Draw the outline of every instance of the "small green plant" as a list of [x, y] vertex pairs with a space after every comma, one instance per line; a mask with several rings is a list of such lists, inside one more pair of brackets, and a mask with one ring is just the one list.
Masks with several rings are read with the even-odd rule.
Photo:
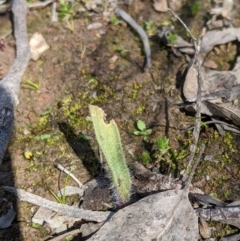
[[112, 46], [114, 47], [113, 48], [114, 52], [117, 52], [122, 53], [124, 50], [124, 46], [120, 44], [116, 44]]
[[118, 25], [119, 24], [119, 20], [117, 16], [115, 14], [112, 18], [111, 16], [110, 23], [114, 25]]
[[195, 16], [199, 13], [200, 9], [200, 3], [197, 2], [195, 3], [191, 6], [191, 11], [193, 16]]
[[51, 190], [49, 188], [49, 192], [51, 193], [58, 203], [62, 204], [66, 204], [66, 196], [64, 195], [61, 197], [60, 197]]
[[151, 36], [154, 35], [157, 29], [156, 30], [156, 26], [155, 26], [153, 21], [145, 21], [144, 24], [144, 29], [146, 30], [147, 34]]
[[65, 241], [69, 241], [73, 240], [74, 236], [72, 235], [68, 235], [67, 237], [66, 235]]
[[168, 26], [172, 25], [172, 22], [170, 20], [167, 20], [163, 21], [161, 25], [164, 26]]
[[152, 133], [152, 129], [147, 129], [146, 126], [145, 122], [141, 120], [138, 120], [136, 124], [136, 126], [138, 130], [136, 132], [135, 130], [133, 134], [139, 136], [147, 136], [151, 134]]
[[157, 156], [162, 156], [166, 154], [170, 149], [169, 143], [169, 139], [165, 137], [163, 138], [158, 138], [155, 144], [157, 150], [156, 153]]
[[73, 19], [75, 18], [76, 14], [74, 10], [75, 6], [78, 4], [76, 3], [72, 3], [67, 0], [60, 0], [59, 6], [57, 10], [58, 14], [59, 14], [59, 18], [63, 21], [65, 21], [68, 28], [73, 31], [74, 29]]
[[37, 223], [32, 223], [32, 228], [39, 229], [43, 228], [41, 227], [43, 226]]
[[170, 152], [171, 147], [170, 147], [169, 143], [169, 139], [165, 137], [162, 138], [158, 138], [155, 143], [154, 146], [155, 153], [153, 155], [156, 160], [154, 163], [155, 165], [160, 166], [160, 171], [163, 173], [169, 173], [172, 168], [173, 170], [176, 168], [174, 163], [171, 157]]
[[173, 33], [169, 33], [168, 38], [170, 42], [170, 43], [174, 44], [176, 42], [177, 38], [177, 34]]
[[66, 194], [65, 190], [66, 192], [66, 187], [69, 180], [69, 175], [67, 175], [65, 179], [64, 184], [63, 193], [61, 193], [61, 196], [60, 196], [55, 193], [50, 189], [47, 190], [51, 193], [58, 203], [62, 204], [66, 204]]
[[148, 165], [151, 163], [151, 157], [148, 151], [144, 151], [140, 154], [139, 154], [138, 158], [139, 158], [143, 165], [147, 166]]
[[72, 3], [67, 0], [60, 0], [59, 6], [57, 10], [57, 11], [59, 15], [60, 19], [64, 20], [65, 19], [73, 19], [75, 15], [74, 8], [77, 4], [78, 3]]
[[38, 135], [34, 138], [37, 140], [46, 140], [51, 138], [51, 135], [49, 134], [40, 134], [42, 135]]

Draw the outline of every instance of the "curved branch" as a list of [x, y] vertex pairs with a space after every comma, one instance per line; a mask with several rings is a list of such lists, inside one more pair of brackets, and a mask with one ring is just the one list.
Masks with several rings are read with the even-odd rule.
[[125, 21], [139, 34], [140, 38], [141, 39], [143, 44], [146, 57], [145, 71], [147, 71], [148, 72], [151, 66], [151, 51], [149, 43], [147, 34], [145, 32], [141, 26], [136, 23], [137, 22], [123, 10], [121, 8], [117, 7], [115, 10], [116, 14], [122, 18]]
[[14, 30], [14, 34], [16, 43], [16, 57], [14, 62], [10, 70], [0, 83], [0, 165], [1, 163], [5, 152], [11, 136], [14, 122], [14, 108], [18, 103], [18, 95], [20, 88], [20, 83], [31, 56], [31, 54], [28, 43], [28, 39], [26, 23], [27, 6], [25, 0], [13, 0], [12, 6]]

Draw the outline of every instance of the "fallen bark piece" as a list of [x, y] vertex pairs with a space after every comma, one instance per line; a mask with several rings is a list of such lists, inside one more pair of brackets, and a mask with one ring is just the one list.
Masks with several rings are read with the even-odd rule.
[[[208, 100], [220, 98], [223, 98], [223, 102], [231, 101], [239, 98], [240, 94], [240, 73], [239, 58], [235, 65], [233, 70], [229, 71], [219, 71], [211, 70], [207, 71], [203, 68], [201, 69], [202, 83], [202, 87], [201, 92], [202, 100]], [[187, 101], [192, 102], [196, 101], [197, 91], [197, 70], [196, 66], [190, 63], [188, 69], [188, 70], [183, 86], [183, 94]]]
[[80, 229], [82, 237], [82, 239], [83, 241], [88, 240], [88, 236], [89, 237], [99, 229], [102, 225], [101, 223], [96, 223], [90, 222], [88, 223], [82, 224]]
[[70, 186], [65, 186], [65, 187], [58, 191], [57, 196], [59, 197], [66, 196], [79, 195], [79, 197], [82, 197], [84, 194], [84, 189], [78, 187]]
[[52, 211], [51, 210], [40, 207], [37, 211], [32, 218], [32, 222], [37, 224], [42, 225], [47, 224], [50, 229], [51, 229], [52, 233], [59, 233], [67, 231], [68, 229], [73, 227], [74, 223], [82, 221], [80, 220], [82, 219], [67, 216], [59, 215]]
[[204, 219], [206, 221], [216, 221], [230, 224], [238, 227], [239, 229], [240, 227], [240, 206], [238, 205], [236, 206], [227, 206], [223, 207], [207, 208], [202, 208], [196, 209], [196, 214], [200, 217]]
[[234, 5], [234, 1], [232, 0], [224, 0], [223, 3], [223, 4], [222, 8], [215, 8], [211, 10], [211, 14], [221, 15], [225, 18], [229, 18], [229, 16], [232, 10]]
[[77, 218], [98, 222], [103, 222], [105, 221], [112, 216], [113, 212], [105, 211], [107, 212], [105, 212], [86, 210], [79, 208], [62, 204], [57, 203], [46, 199], [41, 197], [34, 194], [32, 194], [21, 189], [19, 189], [12, 187], [7, 186], [3, 186], [4, 190], [14, 194], [16, 196], [22, 201], [25, 201], [38, 206], [54, 211], [62, 215], [64, 215]]
[[221, 30], [216, 30], [208, 31], [203, 37], [201, 43], [200, 53], [205, 53], [213, 49], [214, 46], [219, 45], [225, 44], [232, 41], [236, 40], [240, 41], [240, 28], [229, 28]]
[[172, 190], [151, 195], [127, 207], [120, 210], [114, 215], [100, 228], [98, 232], [91, 237], [88, 241], [104, 241], [108, 240], [123, 241], [130, 241], [139, 240], [143, 241], [156, 240], [167, 241], [171, 240], [186, 241], [198, 240], [198, 219], [188, 199], [188, 192], [187, 188], [182, 190]]
[[76, 230], [72, 230], [68, 232], [53, 238], [48, 241], [58, 241], [67, 240], [67, 237], [70, 236], [74, 236], [78, 234], [79, 232], [80, 234], [80, 230], [78, 229], [74, 229]]
[[201, 235], [204, 239], [209, 239], [211, 237], [212, 233], [212, 228], [210, 228], [207, 222], [201, 218], [199, 220], [200, 224], [199, 222], [199, 231]]
[[235, 107], [230, 103], [217, 104], [210, 101], [203, 101], [203, 112], [201, 113], [211, 116], [216, 116], [223, 117], [223, 118], [231, 120], [234, 124], [239, 125], [240, 123], [240, 109], [239, 107]]
[[[202, 108], [201, 110], [202, 114], [205, 114], [209, 116], [215, 116], [224, 118], [228, 120], [231, 120], [234, 124], [239, 125], [240, 121], [240, 107], [233, 106], [231, 103], [215, 103], [212, 101], [203, 101], [202, 104]], [[186, 110], [192, 112], [192, 111], [196, 111], [196, 105], [194, 104], [192, 104], [185, 107]]]
[[240, 239], [240, 234], [238, 233], [239, 234], [235, 234], [227, 237], [224, 237], [220, 240], [223, 241], [239, 241]]

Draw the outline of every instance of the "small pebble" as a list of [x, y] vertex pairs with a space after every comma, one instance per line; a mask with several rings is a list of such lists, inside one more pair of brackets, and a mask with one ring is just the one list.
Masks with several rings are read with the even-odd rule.
[[204, 161], [211, 161], [213, 157], [212, 155], [207, 155], [204, 157]]
[[87, 29], [90, 30], [95, 30], [101, 28], [103, 24], [99, 22], [94, 22], [96, 23], [93, 23], [87, 26]]
[[118, 84], [117, 84], [115, 90], [116, 88], [116, 92], [117, 91], [122, 89], [122, 85]]
[[217, 69], [218, 67], [218, 65], [212, 60], [206, 60], [203, 64], [204, 67], [211, 69]]
[[117, 61], [118, 57], [117, 55], [113, 55], [115, 56], [111, 57], [109, 61], [111, 62], [109, 63], [113, 63]]
[[107, 29], [106, 28], [103, 28], [99, 29], [99, 34], [102, 35], [106, 34], [107, 33]]
[[92, 95], [92, 98], [96, 98], [97, 96], [97, 92], [95, 90]]

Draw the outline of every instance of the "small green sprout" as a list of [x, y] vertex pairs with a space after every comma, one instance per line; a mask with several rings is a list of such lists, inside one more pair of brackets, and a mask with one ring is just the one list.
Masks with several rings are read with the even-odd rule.
[[157, 151], [157, 155], [161, 155], [162, 156], [166, 154], [170, 149], [169, 143], [169, 139], [165, 137], [163, 138], [158, 138], [155, 144]]
[[160, 167], [160, 171], [164, 173], [168, 173], [172, 170], [175, 171], [176, 167], [176, 165], [172, 159], [172, 157], [170, 151], [171, 147], [169, 145], [169, 139], [165, 137], [161, 138], [158, 138], [155, 143], [154, 146], [155, 153], [154, 154], [154, 158], [157, 160], [153, 163], [156, 165], [159, 165]]
[[113, 46], [114, 53], [115, 52], [119, 52], [120, 54], [123, 50], [124, 52], [124, 48], [123, 45], [118, 44], [120, 45], [117, 44]]
[[153, 21], [146, 21], [144, 22], [145, 28], [146, 30], [150, 30], [153, 26], [154, 22], [153, 24]]
[[69, 19], [67, 20], [72, 19], [73, 19], [74, 15], [75, 17], [74, 7], [78, 4], [76, 3], [73, 4], [66, 0], [60, 0], [59, 6], [57, 10], [57, 11], [59, 15], [60, 19], [64, 20]]
[[62, 204], [66, 204], [66, 196], [64, 195], [61, 197], [60, 197], [53, 192], [53, 191], [49, 189], [49, 191], [53, 196], [58, 203]]
[[176, 42], [177, 38], [177, 34], [173, 33], [169, 33], [168, 38], [170, 42], [171, 44], [172, 42], [172, 44]]
[[37, 223], [32, 223], [32, 228], [39, 229], [43, 228], [41, 227], [43, 226]]
[[132, 134], [139, 136], [147, 136], [151, 134], [152, 133], [152, 129], [147, 129], [146, 126], [145, 122], [141, 120], [138, 120], [137, 123], [137, 129], [139, 130], [133, 132], [135, 133]]
[[64, 21], [69, 29], [73, 31], [74, 30], [74, 26], [73, 19], [75, 18], [76, 14], [74, 10], [75, 6], [78, 4], [76, 3], [72, 3], [67, 0], [60, 0], [59, 7], [57, 10], [58, 14], [59, 14], [59, 18]]
[[68, 235], [67, 237], [66, 235], [65, 241], [69, 241], [73, 240], [74, 236], [72, 235]]
[[119, 20], [117, 16], [115, 14], [112, 18], [111, 16], [110, 23], [114, 25], [118, 25], [119, 24]]
[[54, 108], [50, 107], [40, 115], [41, 117], [50, 115], [52, 113], [52, 109]]
[[22, 85], [21, 83], [22, 88], [34, 90], [38, 90], [40, 86], [40, 83], [38, 82], [32, 82], [31, 80], [25, 79], [24, 81], [23, 79]]
[[144, 24], [144, 29], [146, 30], [147, 34], [151, 36], [154, 35], [157, 29], [156, 26], [155, 26], [153, 21], [145, 21]]
[[143, 165], [147, 166], [148, 165], [151, 163], [151, 157], [148, 151], [144, 151], [138, 156]]
[[161, 25], [164, 26], [169, 26], [173, 23], [169, 20], [164, 20], [166, 21], [163, 21]]
[[62, 195], [60, 196], [56, 194], [49, 188], [48, 189], [49, 192], [51, 193], [58, 203], [62, 204], [66, 204], [67, 200], [66, 191], [66, 187], [69, 180], [69, 175], [66, 175], [64, 182], [64, 187]]
[[43, 135], [39, 135], [34, 138], [37, 140], [46, 140], [52, 137], [51, 136], [50, 134], [41, 134]]
[[196, 2], [197, 3], [194, 3], [191, 7], [191, 11], [193, 15], [194, 16], [195, 16], [199, 13], [200, 9], [200, 4]]
[[88, 141], [92, 139], [91, 137], [82, 133], [79, 135], [79, 137], [80, 139], [86, 141]]

